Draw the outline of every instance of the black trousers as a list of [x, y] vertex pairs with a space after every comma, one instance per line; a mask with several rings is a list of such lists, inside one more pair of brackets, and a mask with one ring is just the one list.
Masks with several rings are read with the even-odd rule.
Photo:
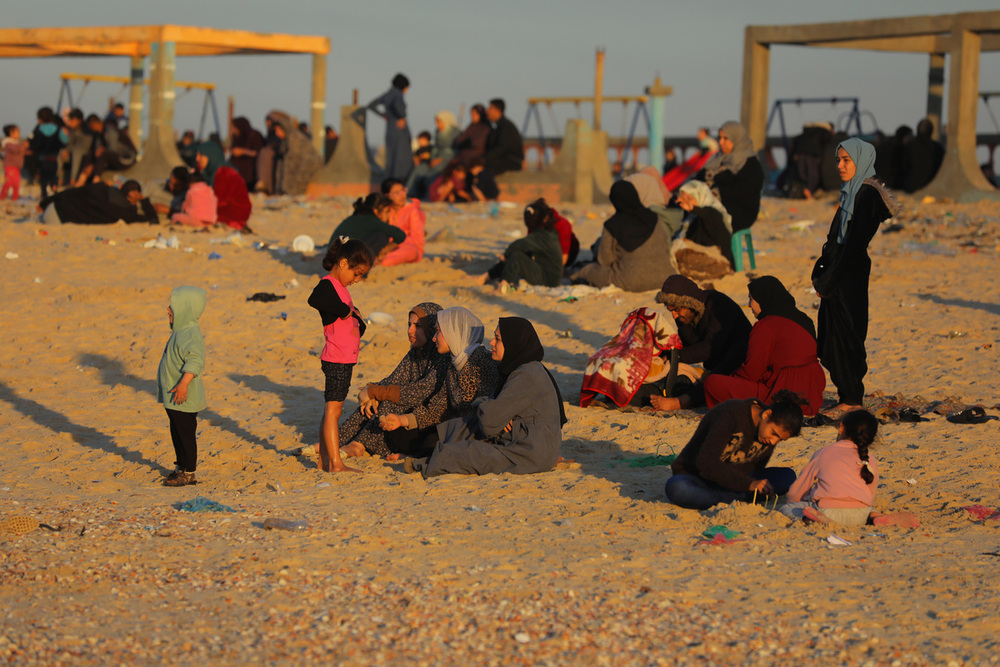
[[170, 423], [170, 430], [173, 446], [175, 450], [177, 467], [183, 472], [195, 472], [197, 467], [197, 443], [196, 438], [197, 414], [165, 409]]
[[862, 405], [865, 393], [863, 380], [868, 370], [866, 348], [869, 312], [868, 285], [869, 265], [858, 268], [859, 276], [849, 285], [822, 299], [818, 315], [818, 352], [822, 365], [829, 371], [832, 383], [837, 387], [840, 402], [853, 405]]

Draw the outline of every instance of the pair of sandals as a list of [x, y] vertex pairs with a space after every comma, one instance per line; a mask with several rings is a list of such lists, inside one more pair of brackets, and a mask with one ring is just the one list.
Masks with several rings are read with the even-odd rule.
[[1000, 417], [986, 414], [984, 408], [977, 406], [958, 412], [952, 413], [946, 416], [947, 421], [957, 424], [982, 424], [992, 420], [1000, 420]]

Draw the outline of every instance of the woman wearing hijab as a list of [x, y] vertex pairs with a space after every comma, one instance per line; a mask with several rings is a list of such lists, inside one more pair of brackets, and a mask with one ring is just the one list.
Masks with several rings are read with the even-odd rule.
[[301, 131], [293, 118], [281, 111], [273, 111], [268, 114], [275, 132], [273, 193], [278, 194], [298, 195], [304, 194], [312, 177], [323, 165], [322, 157], [313, 145], [311, 140]]
[[407, 123], [406, 106], [404, 95], [411, 84], [406, 76], [400, 73], [393, 78], [391, 87], [387, 92], [370, 102], [368, 108], [386, 120], [385, 145], [385, 178], [398, 178], [405, 182], [413, 166], [413, 161], [410, 130]]
[[479, 397], [492, 396], [497, 385], [498, 370], [487, 349], [483, 347], [484, 329], [482, 322], [470, 311], [463, 307], [453, 307], [439, 311], [433, 340], [440, 355], [450, 362], [439, 372], [438, 381], [431, 396], [410, 412], [398, 415], [389, 414], [380, 418], [381, 429], [387, 432], [387, 445], [391, 451], [423, 455], [437, 442], [436, 426], [446, 420], [464, 416], [474, 411], [473, 401]]
[[[680, 230], [683, 222], [683, 214], [675, 208], [668, 208], [667, 203], [671, 198], [671, 192], [664, 184], [659, 172], [655, 167], [648, 166], [637, 172], [624, 178], [636, 187], [641, 203], [655, 213], [667, 230], [667, 234], [670, 239]], [[669, 261], [673, 262], [672, 253]]]
[[544, 350], [532, 325], [528, 320], [517, 317], [500, 318], [491, 345], [492, 359], [499, 363], [500, 385], [492, 398], [478, 403], [475, 413], [439, 424], [438, 430], [439, 442], [428, 458], [408, 459], [404, 465], [407, 472], [419, 472], [426, 478], [446, 474], [529, 474], [551, 470], [558, 461], [561, 442], [561, 427], [566, 421], [561, 395], [554, 380], [542, 363]]
[[252, 128], [248, 119], [244, 117], [238, 117], [233, 120], [233, 126], [231, 134], [230, 162], [244, 180], [249, 191], [257, 184], [257, 161], [259, 152], [264, 146], [264, 139], [260, 132]]
[[340, 428], [341, 440], [350, 444], [341, 448], [342, 457], [361, 456], [366, 452], [374, 456], [389, 457], [392, 453], [378, 419], [389, 414], [406, 414], [426, 404], [438, 385], [439, 375], [447, 372], [447, 367], [451, 362], [447, 355], [439, 354], [434, 338], [438, 314], [443, 308], [434, 302], [423, 302], [409, 310], [407, 332], [410, 348], [393, 372], [381, 381], [367, 385], [359, 394], [359, 407]]
[[884, 186], [874, 178], [875, 147], [857, 138], [850, 138], [838, 144], [837, 164], [842, 182], [839, 206], [831, 225], [827, 240], [812, 272], [812, 283], [821, 300], [818, 318], [818, 355], [838, 390], [839, 402], [828, 414], [832, 417], [862, 406], [864, 394], [863, 378], [867, 371], [865, 343], [868, 325], [868, 291], [871, 263], [867, 250], [870, 242], [882, 222], [899, 213], [899, 205]]
[[458, 152], [455, 160], [469, 167], [473, 158], [484, 155], [486, 144], [491, 128], [484, 105], [477, 103], [472, 106], [470, 112], [470, 123], [462, 133], [456, 138], [455, 147]]
[[670, 239], [664, 226], [660, 224], [657, 215], [643, 205], [635, 186], [630, 182], [623, 180], [612, 185], [609, 196], [615, 212], [604, 224], [595, 262], [584, 265], [570, 276], [571, 280], [601, 287], [613, 284], [624, 290], [635, 292], [657, 289], [667, 277], [676, 273], [670, 259]]
[[701, 245], [717, 247], [725, 258], [729, 261], [730, 267], [734, 269], [734, 258], [732, 252], [732, 217], [705, 182], [691, 180], [680, 188], [677, 199], [678, 206], [688, 213], [688, 227], [684, 238]]
[[794, 298], [776, 277], [764, 276], [750, 281], [748, 287], [751, 310], [758, 320], [751, 330], [745, 361], [733, 375], [710, 374], [703, 380], [705, 399], [709, 409], [728, 399], [755, 398], [766, 404], [779, 389], [788, 389], [803, 397], [808, 404], [803, 406], [803, 412], [809, 415], [816, 413], [822, 405], [825, 376], [817, 358], [817, 349], [814, 325], [810, 317], [796, 307]]
[[431, 158], [429, 163], [422, 163], [414, 166], [406, 183], [406, 187], [409, 197], [420, 199], [425, 198], [428, 185], [442, 173], [455, 156], [455, 142], [460, 132], [453, 112], [442, 110], [435, 115], [435, 122], [436, 128], [434, 141], [431, 150]]
[[705, 182], [721, 202], [732, 218], [731, 228], [734, 232], [749, 228], [756, 220], [759, 213], [764, 177], [763, 169], [744, 127], [736, 121], [730, 121], [722, 125], [719, 131], [719, 141], [720, 152], [709, 159], [699, 179]]
[[204, 142], [197, 145], [196, 160], [196, 168], [215, 193], [217, 204], [217, 222], [238, 230], [246, 229], [248, 220], [252, 211], [252, 207], [245, 181], [231, 166], [226, 165], [222, 149], [215, 142]]

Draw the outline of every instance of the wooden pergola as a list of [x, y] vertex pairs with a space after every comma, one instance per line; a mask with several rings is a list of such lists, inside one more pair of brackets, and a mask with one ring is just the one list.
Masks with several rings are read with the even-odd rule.
[[[148, 26], [65, 27], [45, 28], [0, 28], [0, 58], [21, 58], [115, 56], [130, 58], [130, 133], [137, 146], [142, 145], [142, 160], [130, 171], [138, 177], [160, 177], [173, 167], [182, 163], [175, 146], [173, 125], [175, 86], [175, 57], [263, 54], [312, 54], [312, 76], [310, 118], [314, 144], [321, 153], [324, 139], [323, 116], [325, 109], [326, 57], [331, 47], [328, 37], [264, 33], [171, 25]], [[141, 141], [142, 91], [144, 75], [144, 59], [150, 59], [149, 136]]]
[[895, 52], [924, 53], [929, 55], [927, 114], [939, 128], [943, 102], [945, 55], [950, 55], [947, 146], [944, 161], [935, 179], [922, 193], [968, 201], [999, 197], [997, 192], [981, 173], [976, 155], [976, 126], [978, 103], [980, 54], [984, 51], [1000, 51], [1000, 11], [989, 11], [827, 23], [774, 26], [748, 26], [745, 31], [741, 119], [755, 146], [764, 146], [768, 105], [770, 50], [772, 44]]

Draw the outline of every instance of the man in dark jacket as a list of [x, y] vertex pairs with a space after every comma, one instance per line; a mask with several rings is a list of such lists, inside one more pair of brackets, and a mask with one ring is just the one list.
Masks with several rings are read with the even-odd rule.
[[112, 224], [120, 220], [130, 223], [140, 222], [159, 223], [159, 218], [148, 198], [143, 198], [139, 183], [133, 180], [128, 180], [119, 189], [101, 182], [89, 183], [81, 187], [67, 189], [41, 200], [38, 207], [42, 214], [42, 221], [47, 224], [66, 223], [91, 224]]
[[485, 150], [486, 169], [495, 176], [508, 171], [521, 171], [524, 158], [523, 141], [520, 133], [512, 122], [504, 116], [505, 108], [505, 101], [498, 98], [490, 101], [486, 113], [487, 117], [491, 124], [491, 130], [487, 138]]
[[[702, 290], [691, 280], [678, 274], [668, 277], [656, 298], [657, 302], [664, 304], [674, 318], [678, 328], [678, 333], [684, 346], [679, 352], [679, 362], [689, 364], [701, 363], [705, 370], [712, 373], [731, 374], [737, 370], [746, 358], [751, 325], [741, 307], [725, 294], [714, 290]], [[704, 403], [703, 392], [700, 382], [676, 398], [652, 396], [651, 401], [654, 408], [661, 410], [685, 409]]]

